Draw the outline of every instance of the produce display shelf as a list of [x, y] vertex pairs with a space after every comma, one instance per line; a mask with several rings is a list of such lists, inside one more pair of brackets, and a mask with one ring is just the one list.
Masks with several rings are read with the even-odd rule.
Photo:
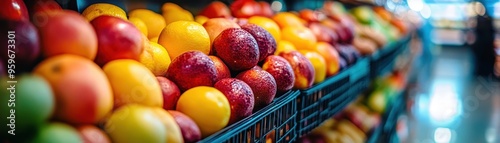
[[372, 133], [367, 141], [367, 143], [377, 143], [381, 142], [385, 143], [390, 142], [390, 143], [395, 142], [394, 137], [396, 134], [396, 129], [397, 121], [399, 116], [404, 110], [404, 102], [406, 101], [404, 98], [404, 92], [400, 92], [387, 109], [390, 109], [382, 115], [382, 122]]
[[296, 127], [297, 106], [295, 99], [299, 96], [300, 92], [296, 90], [291, 90], [277, 98], [270, 104], [262, 109], [256, 112], [250, 116], [243, 119], [206, 138], [200, 141], [200, 143], [211, 143], [236, 142], [240, 143], [247, 142], [265, 142], [269, 141], [276, 142], [292, 142], [296, 140]]
[[380, 75], [383, 75], [390, 72], [393, 69], [395, 62], [396, 57], [402, 53], [405, 49], [408, 49], [412, 34], [410, 33], [405, 36], [399, 40], [395, 42], [390, 43], [377, 52], [372, 55], [370, 61], [370, 76], [372, 79]]
[[345, 70], [342, 71], [338, 74], [329, 78], [322, 82], [306, 90], [302, 90], [301, 94], [297, 100], [299, 112], [297, 117], [298, 125], [298, 135], [303, 136], [318, 126], [324, 121], [342, 110], [349, 103], [355, 99], [356, 95], [351, 93], [354, 93], [360, 91], [368, 86], [369, 80], [368, 76], [369, 74], [369, 58], [363, 58], [358, 60], [355, 64]]

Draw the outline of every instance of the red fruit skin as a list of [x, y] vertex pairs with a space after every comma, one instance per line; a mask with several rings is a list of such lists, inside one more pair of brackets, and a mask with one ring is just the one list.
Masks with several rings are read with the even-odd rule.
[[267, 56], [272, 55], [276, 50], [276, 45], [277, 47], [276, 41], [273, 37], [268, 31], [257, 25], [248, 23], [240, 27], [244, 30], [248, 32], [254, 37], [257, 42], [259, 49], [259, 62], [264, 60]]
[[259, 50], [257, 42], [250, 33], [240, 28], [228, 28], [220, 33], [218, 37], [214, 41], [213, 46], [215, 55], [219, 57], [227, 65], [230, 70], [235, 71], [240, 71], [247, 70], [257, 65], [259, 58]]
[[250, 86], [243, 81], [238, 79], [232, 78], [225, 78], [215, 83], [214, 87], [223, 93], [229, 101], [231, 109], [231, 114], [230, 119], [228, 125], [232, 124], [246, 117], [251, 115], [253, 110], [255, 101], [254, 100], [254, 95], [252, 90]]
[[217, 81], [218, 81], [225, 78], [231, 78], [231, 73], [229, 69], [224, 63], [221, 59], [215, 56], [209, 56], [210, 58], [214, 63], [216, 68], [217, 74], [216, 82]]
[[300, 87], [294, 86], [300, 89], [306, 89], [312, 86], [313, 84], [315, 73], [314, 68], [311, 63], [307, 58], [297, 51], [286, 51], [288, 52], [283, 52], [278, 55], [282, 57], [288, 61], [292, 67], [294, 71], [295, 78], [297, 81], [300, 77], [304, 78], [308, 81], [307, 82], [305, 87]]
[[162, 92], [164, 104], [163, 105], [163, 109], [168, 110], [175, 110], [178, 99], [179, 100], [181, 93], [179, 89], [175, 83], [168, 79], [164, 77], [156, 77], [159, 82]]
[[260, 5], [261, 9], [260, 16], [268, 17], [272, 17], [274, 14], [273, 10], [271, 8], [270, 4], [268, 2], [264, 1], [260, 1], [258, 2]]
[[168, 112], [171, 114], [178, 125], [180, 127], [184, 142], [187, 143], [194, 143], [200, 140], [201, 140], [201, 132], [199, 128], [195, 122], [190, 118], [186, 115], [180, 112], [172, 110], [168, 110]]
[[231, 18], [231, 12], [227, 6], [227, 5], [219, 1], [214, 1], [211, 3], [201, 11], [199, 15], [201, 15], [205, 16], [209, 18]]
[[193, 51], [188, 51], [182, 54], [173, 60], [169, 67], [167, 71], [166, 77], [175, 83], [179, 88], [182, 92], [194, 87], [199, 86], [213, 86], [217, 77], [217, 73], [215, 65], [213, 61], [205, 54], [200, 51], [192, 50]]
[[120, 59], [130, 59], [139, 60], [139, 57], [143, 50], [143, 38], [141, 33], [133, 24], [122, 19], [117, 17], [104, 15], [96, 18], [90, 22], [94, 28], [98, 39], [98, 50], [97, 55], [95, 61], [97, 64], [102, 66], [108, 62], [113, 60]]
[[276, 95], [277, 90], [276, 86], [276, 82], [272, 75], [267, 72], [267, 71], [255, 69], [251, 69], [246, 71], [242, 72], [236, 76], [236, 78], [241, 80], [248, 84], [251, 88], [254, 94], [254, 97], [255, 103], [253, 111], [257, 111], [261, 109], [272, 102], [272, 101]]
[[0, 8], [0, 19], [16, 21], [29, 21], [29, 14], [26, 6], [23, 0], [0, 0], [0, 6], [2, 6], [2, 8]]
[[[4, 62], [5, 66], [10, 65], [10, 64], [15, 65], [16, 74], [22, 72], [31, 70], [35, 66], [37, 61], [41, 54], [40, 40], [38, 31], [34, 25], [28, 21], [18, 21], [4, 20], [0, 20], [0, 32], [6, 35], [0, 37], [0, 55], [0, 59]], [[11, 62], [8, 61], [12, 58]], [[16, 56], [11, 58], [10, 56]]]
[[238, 18], [249, 18], [253, 16], [260, 15], [261, 15], [261, 5], [257, 2], [253, 0], [236, 0], [230, 7], [231, 11], [234, 16]]
[[332, 45], [336, 45], [339, 39], [339, 37], [335, 31], [322, 24], [318, 23], [312, 23], [308, 26], [315, 35], [318, 41], [329, 43]]
[[271, 55], [266, 58], [263, 65], [263, 69], [268, 72], [273, 76], [276, 81], [278, 95], [279, 95], [293, 88], [295, 81], [295, 77], [293, 69], [290, 64], [287, 60], [279, 56], [273, 55]]

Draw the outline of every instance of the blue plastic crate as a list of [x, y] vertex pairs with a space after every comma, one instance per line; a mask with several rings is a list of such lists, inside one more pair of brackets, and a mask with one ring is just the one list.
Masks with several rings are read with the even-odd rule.
[[301, 136], [306, 134], [321, 124], [325, 120], [330, 118], [342, 110], [351, 102], [356, 98], [357, 94], [353, 94], [351, 93], [361, 91], [368, 86], [369, 78], [369, 58], [364, 58], [357, 60], [359, 61], [350, 67], [336, 75], [327, 79], [323, 82], [314, 86], [309, 89], [301, 91], [301, 95], [297, 99], [297, 103], [299, 104], [298, 127], [298, 134]]
[[296, 132], [297, 127], [296, 122], [297, 110], [297, 106], [295, 99], [299, 96], [300, 92], [295, 90], [286, 93], [276, 99], [272, 103], [248, 117], [235, 123], [212, 135], [200, 141], [202, 143], [236, 143], [272, 142], [294, 142], [298, 138]]
[[377, 77], [378, 76], [386, 74], [393, 70], [394, 65], [396, 57], [409, 47], [409, 42], [411, 38], [411, 34], [409, 34], [404, 37], [396, 42], [390, 43], [377, 52], [372, 55], [370, 61], [370, 76], [372, 79]]

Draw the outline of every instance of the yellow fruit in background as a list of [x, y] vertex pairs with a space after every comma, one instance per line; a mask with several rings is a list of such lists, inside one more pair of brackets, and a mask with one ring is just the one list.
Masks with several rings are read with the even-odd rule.
[[140, 19], [135, 17], [131, 17], [130, 19], [129, 17], [129, 21], [135, 26], [136, 26], [137, 29], [146, 36], [148, 36], [148, 30], [146, 24]]
[[164, 3], [161, 8], [162, 12], [165, 12], [171, 10], [183, 10], [183, 8], [176, 4], [175, 3], [167, 2], [168, 3]]
[[277, 48], [274, 54], [274, 55], [278, 55], [282, 52], [291, 51], [295, 51], [297, 50], [294, 45], [290, 42], [284, 40], [280, 40], [277, 44]]
[[301, 49], [308, 50], [315, 50], [315, 47], [317, 40], [314, 34], [309, 28], [305, 27], [286, 27], [282, 29], [281, 34], [282, 32], [282, 38], [280, 39], [285, 40], [290, 42], [299, 50], [303, 50]]
[[180, 9], [182, 10], [174, 10], [164, 11], [163, 14], [162, 14], [165, 19], [165, 21], [167, 25], [173, 22], [178, 21], [194, 21], [193, 15], [188, 11], [186, 10]]
[[153, 109], [153, 108], [142, 105], [136, 104], [129, 104], [121, 107], [114, 111], [106, 122], [104, 129], [109, 136], [112, 142], [119, 143], [163, 143], [167, 142], [167, 136], [169, 132], [165, 126], [164, 122], [162, 120]]
[[299, 52], [305, 56], [311, 63], [313, 66], [315, 71], [314, 84], [316, 84], [322, 82], [326, 77], [327, 68], [326, 67], [326, 62], [324, 58], [318, 53], [314, 51], [306, 50], [300, 50]]
[[146, 24], [148, 31], [148, 38], [158, 37], [166, 25], [165, 20], [162, 15], [156, 13], [150, 10], [144, 9], [137, 9], [129, 12], [129, 16], [130, 18], [135, 17], [140, 19]]
[[144, 50], [140, 56], [140, 60], [139, 61], [143, 64], [156, 76], [164, 76], [171, 62], [171, 60], [167, 52], [164, 47], [154, 42], [150, 42], [149, 45]]
[[204, 27], [200, 24], [196, 22], [192, 21], [177, 21], [172, 23], [165, 27], [160, 36], [157, 42], [164, 47], [168, 51], [169, 55], [172, 60], [183, 53], [190, 50], [198, 50], [208, 55], [210, 51], [210, 39], [208, 34]]
[[205, 16], [201, 15], [199, 15], [194, 18], [196, 22], [197, 22], [203, 25], [209, 18]]
[[289, 27], [304, 27], [304, 25], [301, 20], [296, 14], [289, 12], [282, 12], [275, 14], [272, 18], [279, 26], [280, 28]]
[[118, 6], [106, 3], [95, 3], [97, 4], [93, 4], [88, 7], [82, 12], [82, 16], [84, 16], [88, 21], [92, 21], [95, 18], [102, 15], [108, 15], [117, 17], [127, 20], [127, 16], [125, 11], [119, 7]]
[[159, 37], [154, 37], [149, 39], [151, 43], [152, 42], [158, 43], [158, 41]]
[[135, 103], [148, 106], [163, 107], [163, 101], [162, 92], [159, 83], [156, 79], [155, 75], [144, 65], [134, 60], [126, 59], [121, 59], [119, 60], [115, 60], [108, 63], [103, 67], [103, 69], [109, 80], [114, 94], [115, 108], [126, 104]]
[[203, 86], [199, 86], [190, 89], [183, 93], [178, 101], [176, 109], [177, 110], [185, 114], [195, 121], [199, 127], [202, 133], [202, 137], [206, 137], [224, 128], [228, 124], [230, 116], [231, 111], [230, 107], [229, 102], [223, 93], [213, 87]]
[[279, 25], [271, 19], [266, 17], [258, 16], [253, 16], [248, 19], [249, 24], [250, 23], [255, 24], [263, 28], [269, 32], [274, 38], [277, 42], [281, 39], [281, 31]]
[[167, 142], [170, 143], [181, 143], [183, 142], [183, 138], [181, 130], [173, 116], [168, 112], [162, 108], [158, 107], [152, 109], [163, 123], [167, 131], [166, 138], [167, 136]]

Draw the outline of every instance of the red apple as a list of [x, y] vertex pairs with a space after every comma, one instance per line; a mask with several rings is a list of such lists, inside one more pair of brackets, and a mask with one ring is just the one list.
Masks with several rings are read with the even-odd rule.
[[[0, 60], [4, 61], [6, 65], [10, 64], [9, 59], [12, 59], [14, 63], [11, 64], [16, 66], [15, 67], [16, 72], [18, 73], [31, 70], [32, 67], [34, 67], [41, 53], [40, 41], [37, 29], [33, 24], [28, 21], [18, 21], [4, 20], [0, 20], [0, 32], [6, 35], [0, 37], [0, 47]], [[16, 57], [10, 57], [14, 55]]]
[[271, 55], [266, 58], [263, 65], [263, 69], [270, 73], [275, 79], [276, 80], [277, 88], [278, 93], [283, 93], [293, 88], [295, 81], [295, 77], [293, 69], [290, 64], [287, 60], [279, 56], [273, 55]]
[[130, 59], [139, 60], [139, 57], [143, 50], [143, 40], [142, 33], [131, 23], [122, 19], [117, 17], [104, 15], [105, 16], [100, 16], [91, 21], [91, 23], [94, 28], [97, 35], [98, 41], [98, 52], [95, 61], [98, 65], [103, 65], [110, 61], [118, 59]]
[[181, 94], [179, 89], [175, 83], [164, 77], [156, 77], [160, 85], [162, 91], [163, 97], [163, 108], [166, 110], [175, 110], [176, 105], [178, 100], [179, 100]]
[[315, 73], [314, 67], [313, 66], [311, 62], [303, 55], [297, 51], [284, 51], [286, 52], [281, 52], [279, 55], [288, 61], [292, 67], [294, 71], [295, 79], [294, 87], [298, 89], [306, 89], [312, 86], [314, 81]]
[[260, 16], [268, 17], [272, 17], [274, 14], [274, 13], [271, 7], [268, 2], [264, 1], [260, 1], [258, 2], [260, 5], [261, 9]]
[[328, 27], [322, 24], [318, 23], [310, 23], [308, 27], [315, 35], [318, 42], [325, 42], [334, 45], [337, 43], [339, 38], [336, 32]]
[[172, 81], [178, 86], [181, 91], [185, 91], [191, 88], [198, 86], [212, 86], [215, 84], [217, 76], [217, 71], [214, 62], [205, 54], [200, 51], [194, 50], [185, 52], [173, 60], [170, 65], [167, 71], [166, 77]]
[[194, 143], [200, 140], [201, 140], [201, 132], [199, 128], [195, 122], [189, 117], [181, 112], [172, 110], [168, 110], [168, 111], [173, 117], [180, 129], [185, 143]]
[[211, 3], [201, 11], [199, 15], [201, 15], [205, 16], [209, 18], [231, 18], [231, 12], [227, 6], [227, 5], [219, 1], [214, 1]]
[[29, 14], [26, 6], [23, 0], [0, 0], [0, 6], [1, 4], [2, 8], [0, 8], [0, 19], [18, 21], [29, 21]]
[[231, 4], [230, 8], [233, 15], [238, 18], [249, 18], [253, 16], [260, 15], [261, 11], [261, 5], [257, 2], [253, 0], [240, 0], [236, 1], [232, 4]]
[[[240, 27], [235, 21], [224, 18], [211, 18], [213, 19], [208, 19], [203, 25], [203, 26], [209, 35], [210, 39], [210, 43], [213, 43], [215, 38], [223, 31], [229, 28], [240, 28]], [[211, 54], [213, 54], [213, 45], [212, 48], [210, 51]]]
[[248, 23], [242, 26], [241, 28], [248, 32], [254, 37], [257, 42], [259, 49], [259, 62], [264, 60], [267, 56], [274, 54], [275, 51], [277, 46], [276, 41], [270, 33], [263, 28], [257, 25]]
[[254, 95], [252, 89], [248, 84], [241, 80], [233, 78], [226, 78], [217, 82], [214, 86], [216, 88], [224, 94], [228, 100], [230, 104], [231, 110], [230, 119], [228, 125], [232, 124], [252, 114], [252, 110], [254, 109]]
[[254, 37], [248, 32], [240, 28], [230, 28], [221, 32], [221, 34], [215, 39], [213, 44], [214, 50], [216, 55], [223, 60], [230, 70], [235, 71], [242, 71], [247, 70], [253, 67], [258, 64], [259, 58], [259, 49], [258, 44]]
[[266, 71], [254, 68], [251, 69], [243, 72], [242, 72], [236, 76], [236, 78], [241, 80], [248, 84], [251, 88], [253, 93], [254, 93], [254, 102], [255, 102], [253, 111], [257, 111], [264, 107], [272, 102], [276, 95], [277, 90], [276, 83], [275, 79], [274, 78], [271, 74]]
[[221, 59], [215, 56], [209, 56], [212, 61], [214, 62], [217, 72], [217, 77], [216, 81], [218, 81], [225, 78], [229, 78], [231, 77], [231, 73], [229, 69], [224, 63]]

